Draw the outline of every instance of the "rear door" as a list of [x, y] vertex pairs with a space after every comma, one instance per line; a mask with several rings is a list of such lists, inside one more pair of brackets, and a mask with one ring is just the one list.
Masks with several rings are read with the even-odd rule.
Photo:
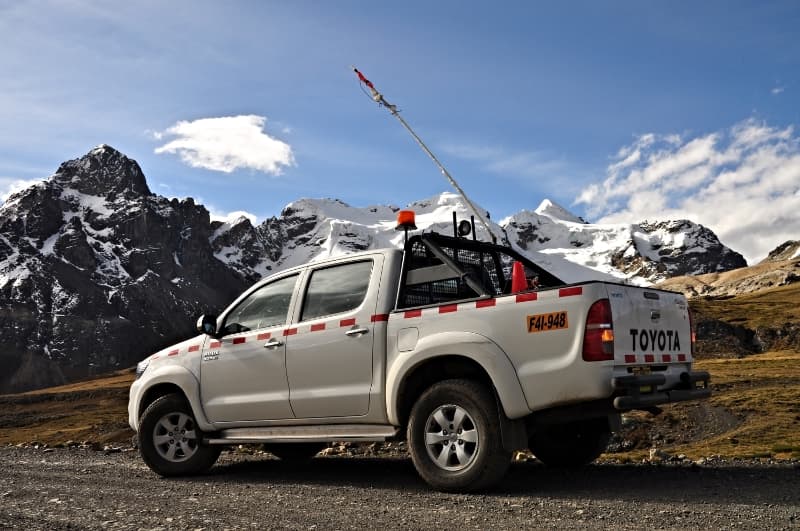
[[691, 362], [691, 332], [688, 305], [684, 296], [680, 294], [630, 286], [608, 284], [607, 288], [611, 305], [614, 327], [615, 365], [620, 366], [666, 365]]
[[369, 398], [373, 376], [373, 351], [376, 323], [387, 320], [375, 315], [383, 255], [374, 255], [369, 258], [311, 268], [308, 273], [302, 301], [295, 312], [296, 320], [289, 330], [287, 338], [287, 370], [292, 410], [297, 418], [349, 417], [366, 415], [369, 408]]

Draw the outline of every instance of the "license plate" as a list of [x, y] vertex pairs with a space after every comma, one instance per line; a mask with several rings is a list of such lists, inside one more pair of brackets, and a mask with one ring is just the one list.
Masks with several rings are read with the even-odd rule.
[[[651, 370], [650, 367], [633, 367], [631, 370], [632, 373], [636, 375], [644, 375], [651, 374]], [[653, 386], [639, 386], [639, 393], [650, 393], [654, 391]]]
[[568, 328], [568, 315], [566, 311], [558, 311], [560, 312], [555, 312], [543, 314], [527, 315], [528, 332], [532, 333], [555, 330]]

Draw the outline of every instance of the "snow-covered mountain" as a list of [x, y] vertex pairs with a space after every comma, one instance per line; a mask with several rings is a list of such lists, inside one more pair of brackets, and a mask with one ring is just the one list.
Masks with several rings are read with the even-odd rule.
[[544, 200], [535, 211], [523, 211], [501, 221], [512, 245], [529, 252], [537, 252], [550, 257], [559, 257], [571, 263], [589, 268], [599, 273], [641, 285], [650, 284], [677, 275], [693, 275], [730, 270], [747, 265], [743, 257], [722, 244], [711, 230], [688, 220], [677, 220], [654, 222], [643, 221], [635, 224], [589, 224], [548, 199]]
[[151, 194], [138, 164], [107, 145], [97, 147], [81, 158], [63, 163], [52, 177], [11, 196], [0, 208], [0, 365], [0, 393], [47, 386], [131, 365], [147, 353], [193, 331], [190, 317], [211, 309], [217, 310], [249, 284], [242, 276], [215, 258], [208, 242], [212, 234], [208, 210], [189, 199], [180, 202]]
[[[687, 220], [606, 225], [589, 224], [550, 200], [544, 200], [535, 211], [524, 211], [504, 219], [498, 224], [490, 221], [494, 233], [541, 265], [569, 283], [591, 279], [621, 281], [647, 285], [673, 276], [723, 271], [747, 265], [742, 256], [721, 244], [711, 230]], [[270, 272], [326, 257], [367, 249], [402, 245], [403, 234], [394, 230], [397, 206], [351, 207], [339, 200], [323, 199], [303, 199], [289, 204], [278, 217], [273, 217], [255, 228], [245, 216], [229, 220], [216, 226], [212, 241], [216, 257], [249, 278], [258, 278]], [[414, 202], [406, 207], [416, 212], [416, 224], [419, 230], [453, 234], [452, 213], [456, 211], [458, 219], [469, 219], [469, 211], [460, 196], [452, 193], [444, 193], [426, 200]], [[477, 225], [478, 238], [489, 241], [490, 237], [486, 228]]]
[[[403, 233], [395, 230], [397, 206], [352, 207], [336, 199], [301, 199], [286, 206], [280, 215], [255, 226], [245, 217], [211, 222], [207, 210], [190, 199], [169, 199], [152, 194], [137, 163], [105, 144], [74, 160], [63, 163], [53, 176], [12, 196], [0, 208], [0, 361], [5, 369], [0, 374], [0, 393], [39, 387], [131, 365], [156, 349], [191, 333], [193, 319], [201, 313], [219, 311], [250, 283], [267, 274], [312, 260], [366, 249], [402, 245]], [[534, 211], [523, 211], [492, 225], [494, 233], [567, 282], [595, 279], [648, 283], [675, 275], [716, 272], [746, 265], [742, 257], [721, 244], [710, 230], [689, 221], [611, 225], [591, 225], [556, 204], [546, 200]], [[445, 193], [406, 206], [415, 212], [418, 229], [452, 234], [452, 212], [461, 220], [470, 216], [459, 195]], [[490, 239], [485, 227], [477, 226], [479, 239]]]

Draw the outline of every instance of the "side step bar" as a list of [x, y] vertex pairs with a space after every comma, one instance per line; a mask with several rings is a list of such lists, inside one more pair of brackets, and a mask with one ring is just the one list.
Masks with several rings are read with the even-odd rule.
[[245, 428], [235, 428], [223, 430], [205, 440], [207, 444], [217, 445], [277, 442], [284, 443], [344, 441], [361, 442], [379, 442], [394, 438], [399, 433], [399, 429], [393, 426], [379, 425], [352, 424], [348, 425], [327, 425]]

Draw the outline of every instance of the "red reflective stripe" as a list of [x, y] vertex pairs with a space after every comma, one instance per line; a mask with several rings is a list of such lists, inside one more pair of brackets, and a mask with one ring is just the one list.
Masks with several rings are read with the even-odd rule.
[[559, 291], [559, 297], [564, 297], [571, 296], [582, 295], [582, 289], [581, 285], [576, 287], [562, 288]]
[[376, 314], [371, 316], [371, 322], [381, 322], [388, 321], [389, 318], [389, 314]]
[[290, 329], [285, 329], [283, 332], [283, 336], [289, 336], [297, 334], [297, 328], [288, 328]]
[[647, 354], [644, 356], [645, 362], [649, 363], [653, 363], [655, 360], [655, 356], [650, 354]]
[[538, 294], [534, 292], [532, 293], [525, 293], [516, 295], [516, 302], [519, 303], [531, 301], [536, 301], [538, 298]]
[[628, 363], [635, 363], [636, 361], [636, 356], [631, 354], [632, 355], [625, 355], [625, 362]]
[[344, 319], [340, 321], [340, 327], [343, 327], [352, 326], [356, 324], [356, 319], [354, 318], [350, 318], [348, 319]]
[[168, 353], [168, 356], [175, 356], [179, 354], [179, 350], [178, 349], [174, 349]]
[[324, 331], [326, 329], [326, 325], [325, 323], [321, 323], [319, 324], [315, 324], [311, 325], [310, 330], [312, 332], [320, 331]]
[[684, 354], [678, 354], [678, 361], [684, 362], [685, 360], [686, 362], [686, 355]]
[[476, 308], [481, 308], [492, 307], [496, 306], [496, 299], [492, 298], [493, 299], [480, 300], [475, 303]]
[[257, 335], [257, 340], [261, 341], [262, 340], [267, 340], [271, 338], [271, 333], [262, 333]]
[[188, 352], [195, 352], [199, 351], [200, 347], [199, 345], [193, 345], [188, 348]]
[[450, 313], [455, 312], [459, 309], [457, 304], [453, 304], [449, 305], [440, 306], [437, 311], [441, 314], [446, 313]]
[[421, 317], [422, 313], [422, 310], [418, 309], [416, 310], [409, 310], [404, 312], [404, 318], [408, 319], [410, 318], [414, 318]]
[[246, 337], [235, 337], [237, 338], [233, 338], [232, 342], [234, 345], [246, 343]]
[[668, 363], [666, 362], [671, 362], [672, 358], [671, 355], [665, 354], [666, 355], [662, 355], [663, 362]]
[[222, 344], [220, 341], [213, 341], [215, 342], [211, 342], [209, 346], [210, 349], [220, 348]]

